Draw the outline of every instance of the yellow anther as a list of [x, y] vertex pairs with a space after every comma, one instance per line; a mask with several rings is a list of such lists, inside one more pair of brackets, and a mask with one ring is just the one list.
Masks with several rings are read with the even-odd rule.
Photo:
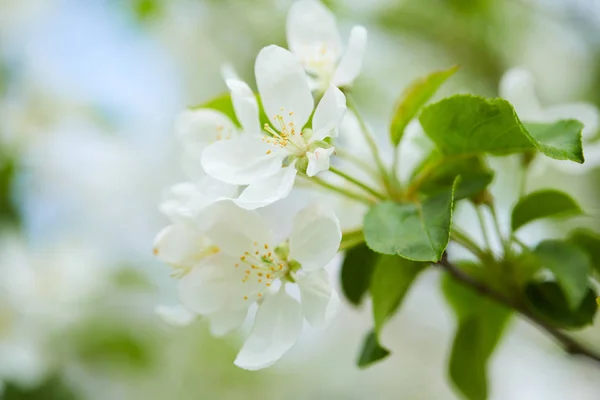
[[256, 252], [255, 250], [255, 255], [258, 255], [259, 253], [258, 249]]
[[262, 297], [262, 293], [258, 293], [257, 295], [258, 297]]
[[248, 296], [244, 296], [244, 300], [248, 300]]
[[246, 270], [245, 272], [246, 274], [250, 274], [252, 272], [250, 270]]
[[267, 155], [271, 153], [271, 150], [267, 150], [266, 153]]

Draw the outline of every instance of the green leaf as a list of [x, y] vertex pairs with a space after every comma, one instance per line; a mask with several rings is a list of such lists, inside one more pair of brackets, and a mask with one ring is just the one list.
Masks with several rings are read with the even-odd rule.
[[571, 233], [569, 238], [569, 242], [585, 251], [590, 259], [593, 268], [600, 274], [600, 236], [595, 232], [588, 229], [578, 229]]
[[362, 350], [357, 363], [359, 367], [364, 368], [376, 362], [380, 361], [389, 356], [390, 352], [389, 350], [381, 346], [378, 340], [378, 338], [374, 331], [372, 331], [367, 334], [364, 341]]
[[343, 292], [345, 296], [351, 304], [358, 306], [368, 289], [376, 262], [377, 262], [378, 254], [369, 249], [364, 243], [351, 249], [346, 252], [343, 264], [341, 270], [341, 284]]
[[557, 240], [547, 240], [540, 243], [534, 251], [535, 255], [539, 258], [543, 265], [553, 273], [557, 281], [562, 288], [567, 300], [569, 307], [573, 310], [579, 306], [587, 294], [589, 284], [588, 275], [591, 270], [589, 256], [581, 249], [568, 243]]
[[228, 116], [239, 128], [240, 123], [236, 115], [231, 98], [229, 92], [214, 98], [207, 102], [196, 106], [191, 107], [189, 108], [193, 110], [202, 109], [212, 109], [220, 112]]
[[409, 123], [423, 106], [436, 92], [442, 84], [458, 70], [458, 66], [454, 66], [448, 69], [434, 72], [426, 76], [412, 82], [403, 92], [397, 104], [390, 128], [390, 137], [393, 145], [397, 146], [400, 142], [402, 138], [406, 127]]
[[554, 159], [561, 160], [571, 160], [579, 163], [583, 163], [584, 159], [581, 133], [583, 128], [583, 124], [576, 120], [560, 120], [550, 124], [526, 122], [523, 123], [530, 136], [534, 140], [538, 142], [533, 144], [544, 154]]
[[457, 330], [453, 342], [449, 363], [449, 377], [459, 391], [469, 400], [483, 400], [487, 398], [488, 389], [487, 378], [487, 364], [504, 332], [512, 312], [507, 308], [487, 298], [483, 297], [469, 288], [461, 285], [446, 275], [442, 281], [444, 295], [454, 311], [457, 319]]
[[[195, 110], [203, 108], [213, 109], [221, 112], [226, 115], [240, 128], [241, 125], [238, 119], [229, 93], [225, 93], [207, 102], [194, 106], [190, 107], [191, 110]], [[259, 119], [262, 127], [265, 123], [273, 124], [266, 115], [259, 96], [255, 95], [259, 108]]]
[[460, 176], [460, 181], [458, 182], [455, 194], [455, 201], [465, 198], [475, 196], [485, 190], [492, 181], [495, 174], [488, 168], [480, 157], [474, 156], [454, 158], [450, 157], [445, 157], [435, 150], [415, 173], [410, 185], [412, 190], [416, 190], [427, 195], [431, 195], [437, 192], [442, 188], [448, 188], [452, 186], [457, 176]]
[[555, 282], [547, 281], [549, 282], [531, 283], [525, 288], [525, 295], [529, 308], [536, 314], [556, 327], [568, 329], [582, 328], [593, 323], [595, 313], [598, 307], [596, 303], [596, 294], [590, 287], [585, 297], [579, 306], [576, 310], [572, 310], [560, 286]]
[[380, 333], [383, 326], [390, 316], [394, 314], [400, 305], [416, 277], [423, 271], [427, 264], [419, 263], [395, 256], [383, 255], [379, 259], [375, 267], [369, 290], [372, 298], [372, 307], [376, 334]]
[[13, 192], [12, 189], [16, 173], [16, 167], [13, 161], [4, 158], [0, 154], [0, 224], [7, 223], [18, 225], [20, 219], [17, 207], [12, 197]]
[[434, 196], [421, 198], [419, 203], [400, 204], [388, 201], [377, 204], [371, 208], [365, 216], [364, 225], [364, 232], [366, 243], [372, 250], [382, 254], [397, 255], [415, 261], [428, 261], [437, 262], [441, 257], [449, 241], [455, 183], [452, 188], [443, 190]]
[[436, 145], [441, 152], [447, 155], [477, 155], [483, 153], [502, 155], [527, 151], [536, 148], [549, 157], [561, 160], [571, 160], [579, 163], [583, 163], [583, 152], [581, 142], [581, 132], [582, 124], [575, 120], [559, 121], [548, 124], [528, 124], [530, 132], [520, 121], [510, 103], [503, 99], [490, 99], [469, 95], [455, 95], [428, 106], [421, 111], [420, 120], [426, 134]]
[[583, 212], [577, 203], [568, 195], [562, 192], [555, 190], [541, 190], [529, 194], [519, 200], [512, 213], [511, 220], [511, 227], [514, 232], [521, 227], [535, 220], [550, 217], [570, 216], [583, 214]]

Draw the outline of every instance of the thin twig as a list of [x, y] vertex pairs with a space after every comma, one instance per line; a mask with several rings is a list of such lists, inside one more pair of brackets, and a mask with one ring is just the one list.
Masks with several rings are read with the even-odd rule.
[[585, 357], [600, 363], [600, 354], [594, 350], [579, 342], [570, 336], [546, 323], [533, 314], [523, 305], [488, 286], [484, 283], [477, 280], [468, 274], [459, 269], [447, 260], [446, 255], [436, 264], [441, 267], [459, 282], [471, 288], [480, 294], [513, 309], [558, 341], [566, 352], [570, 354]]

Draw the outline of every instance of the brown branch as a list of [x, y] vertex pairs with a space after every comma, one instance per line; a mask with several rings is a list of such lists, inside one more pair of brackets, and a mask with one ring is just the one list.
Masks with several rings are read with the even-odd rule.
[[488, 286], [484, 283], [477, 280], [468, 274], [464, 272], [448, 261], [445, 253], [443, 258], [436, 264], [446, 271], [457, 281], [471, 288], [480, 294], [511, 308], [518, 312], [532, 323], [537, 326], [555, 339], [563, 348], [569, 354], [588, 358], [600, 363], [600, 354], [584, 345], [568, 335], [545, 322], [533, 314], [523, 305]]

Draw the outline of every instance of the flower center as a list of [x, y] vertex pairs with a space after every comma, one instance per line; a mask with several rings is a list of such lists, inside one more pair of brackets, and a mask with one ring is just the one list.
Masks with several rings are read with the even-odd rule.
[[283, 278], [287, 275], [290, 269], [287, 261], [282, 259], [267, 243], [262, 244], [254, 241], [252, 251], [247, 251], [239, 258], [240, 262], [235, 264], [235, 268], [244, 268], [242, 282], [251, 286], [249, 295], [244, 295], [244, 300], [248, 300], [251, 297], [256, 296], [256, 299], [261, 298], [264, 291], [271, 287], [274, 282]]
[[301, 53], [302, 55], [300, 59], [303, 66], [308, 73], [317, 77], [328, 80], [333, 74], [337, 60], [337, 53], [328, 47], [326, 43], [319, 43], [321, 44], [303, 46]]
[[[306, 153], [307, 147], [307, 141], [303, 136], [304, 133], [296, 127], [293, 121], [287, 122], [286, 121], [283, 116], [285, 109], [281, 107], [282, 114], [278, 114], [273, 117], [274, 125], [278, 125], [277, 129], [266, 123], [264, 125], [264, 130], [271, 136], [263, 136], [262, 140], [272, 145], [284, 148], [294, 155], [302, 156]], [[287, 116], [294, 117], [294, 111], [290, 111]], [[270, 154], [271, 150], [267, 150], [267, 154]]]
[[220, 125], [219, 124], [216, 128], [215, 141], [225, 140], [229, 140], [232, 136], [233, 130], [234, 129], [230, 128], [226, 130], [224, 126]]

